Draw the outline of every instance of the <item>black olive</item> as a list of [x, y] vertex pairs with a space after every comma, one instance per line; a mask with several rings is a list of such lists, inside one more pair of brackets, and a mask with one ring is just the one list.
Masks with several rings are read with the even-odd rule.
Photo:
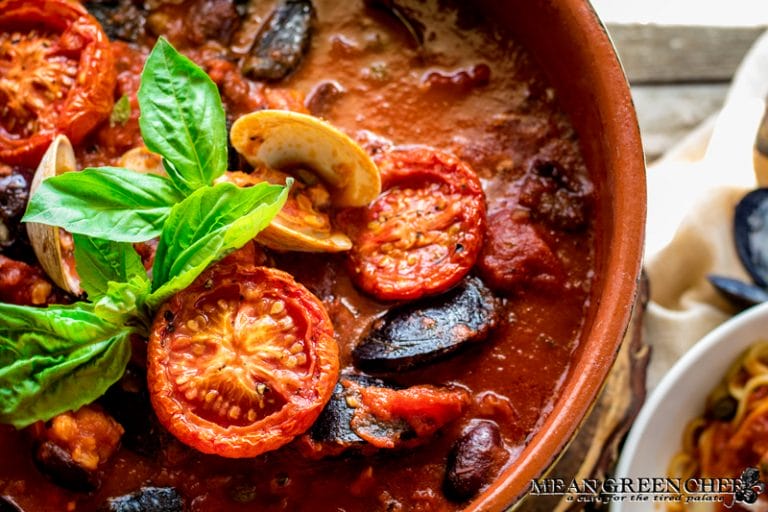
[[726, 395], [717, 400], [708, 408], [707, 415], [710, 419], [721, 421], [729, 421], [733, 419], [737, 411], [738, 405], [738, 401], [730, 395]]

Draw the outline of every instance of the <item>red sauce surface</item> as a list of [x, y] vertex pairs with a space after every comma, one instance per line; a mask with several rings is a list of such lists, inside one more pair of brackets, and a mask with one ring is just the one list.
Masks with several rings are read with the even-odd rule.
[[[310, 96], [322, 82], [335, 81], [344, 91], [315, 102], [325, 118], [357, 139], [372, 141], [361, 129], [401, 144], [426, 144], [453, 153], [471, 165], [482, 179], [488, 206], [488, 217], [516, 215], [529, 225], [557, 259], [561, 278], [554, 287], [532, 282], [505, 293], [504, 318], [489, 340], [438, 363], [390, 377], [399, 385], [456, 384], [470, 391], [473, 399], [464, 414], [423, 446], [409, 451], [312, 461], [302, 458], [292, 445], [250, 460], [232, 460], [197, 453], [179, 443], [171, 443], [153, 460], [122, 449], [102, 467], [102, 486], [92, 494], [70, 493], [46, 481], [34, 467], [28, 438], [9, 427], [0, 427], [0, 493], [12, 496], [26, 510], [94, 510], [108, 497], [129, 493], [144, 485], [175, 485], [186, 498], [190, 511], [340, 511], [381, 511], [460, 510], [465, 504], [448, 501], [441, 492], [447, 456], [452, 444], [475, 418], [496, 421], [514, 464], [517, 455], [552, 407], [581, 333], [593, 271], [593, 223], [578, 230], [557, 229], [539, 219], [517, 201], [534, 162], [543, 159], [560, 162], [569, 168], [571, 177], [589, 194], [591, 187], [571, 125], [557, 107], [556, 92], [547, 85], [526, 51], [470, 8], [457, 9], [443, 2], [408, 3], [419, 20], [425, 20], [425, 50], [416, 49], [407, 32], [389, 15], [354, 2], [317, 1], [312, 46], [298, 70], [266, 96], [296, 99], [291, 89]], [[362, 294], [349, 282], [343, 256], [292, 254], [270, 254], [276, 266], [289, 272], [321, 298], [333, 322], [340, 347], [342, 368], [351, 366], [351, 351], [372, 322], [391, 307]], [[135, 132], [113, 133], [104, 128], [79, 155], [89, 166], [114, 157], [133, 143]], [[115, 56], [123, 71], [118, 77], [118, 96], [136, 87], [137, 62], [124, 47]], [[499, 237], [514, 236], [513, 223], [495, 223], [490, 227]], [[238, 496], [248, 502], [232, 501], [239, 488], [250, 492]], [[183, 24], [175, 23], [168, 30], [183, 30]]]

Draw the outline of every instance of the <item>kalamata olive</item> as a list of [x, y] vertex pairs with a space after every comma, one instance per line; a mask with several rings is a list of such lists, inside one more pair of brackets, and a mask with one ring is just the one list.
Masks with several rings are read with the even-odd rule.
[[469, 277], [443, 295], [424, 299], [390, 311], [382, 320], [353, 351], [354, 362], [360, 368], [377, 371], [400, 371], [428, 363], [452, 353], [467, 344], [484, 340], [498, 323], [499, 302], [477, 277]]
[[171, 487], [144, 487], [131, 494], [109, 499], [100, 507], [99, 512], [183, 512], [185, 507], [183, 498], [175, 488]]
[[763, 287], [768, 286], [768, 188], [761, 188], [752, 191], [745, 195], [735, 208], [734, 217], [734, 240], [738, 255], [745, 269], [757, 285]]
[[727, 277], [714, 275], [709, 275], [708, 280], [719, 293], [722, 296], [737, 308], [743, 310], [766, 301], [768, 301], [768, 291], [757, 286], [735, 279]]
[[0, 496], [0, 512], [24, 512], [22, 508], [11, 498], [7, 496]]
[[72, 491], [81, 492], [88, 492], [97, 488], [101, 482], [96, 472], [87, 470], [75, 462], [67, 451], [51, 441], [45, 441], [38, 446], [35, 455], [35, 463], [39, 470], [49, 478], [55, 484]]
[[309, 47], [311, 26], [314, 9], [310, 0], [284, 0], [276, 8], [270, 17], [265, 27], [259, 34], [249, 55], [243, 61], [242, 69], [244, 74], [254, 79], [273, 80], [279, 80], [285, 77], [298, 66]]
[[327, 115], [332, 105], [340, 96], [344, 94], [345, 90], [339, 83], [333, 80], [328, 80], [318, 84], [312, 89], [304, 104], [312, 115], [320, 117]]
[[449, 456], [444, 483], [444, 492], [449, 499], [456, 501], [464, 501], [477, 494], [482, 487], [489, 483], [508, 456], [504, 446], [498, 426], [493, 422], [484, 420], [474, 422], [470, 428], [456, 441]]

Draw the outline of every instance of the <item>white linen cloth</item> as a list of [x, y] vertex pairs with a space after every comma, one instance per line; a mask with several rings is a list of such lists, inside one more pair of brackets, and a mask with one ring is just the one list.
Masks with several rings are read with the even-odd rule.
[[[733, 209], [742, 196], [757, 185], [752, 163], [755, 134], [765, 109], [765, 99], [768, 94], [768, 32], [755, 43], [745, 58], [736, 74], [722, 111], [717, 117], [706, 122], [660, 160], [648, 168], [648, 214], [645, 261], [650, 283], [650, 303], [644, 319], [645, 338], [653, 350], [648, 375], [649, 392], [677, 360], [707, 332], [733, 315], [735, 311], [713, 289], [705, 277], [711, 273], [749, 280], [737, 257], [732, 236]], [[721, 377], [713, 375], [713, 385]]]

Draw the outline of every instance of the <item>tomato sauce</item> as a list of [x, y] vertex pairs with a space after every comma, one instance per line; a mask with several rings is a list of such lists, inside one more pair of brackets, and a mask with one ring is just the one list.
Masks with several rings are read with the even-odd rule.
[[[588, 214], [592, 188], [573, 128], [558, 107], [556, 91], [550, 88], [530, 55], [469, 5], [457, 8], [452, 2], [406, 2], [410, 13], [424, 22], [424, 47], [391, 15], [357, 1], [315, 0], [316, 17], [311, 46], [299, 68], [283, 82], [266, 86], [250, 82], [251, 94], [222, 93], [231, 111], [245, 110], [258, 92], [296, 106], [297, 93], [308, 97], [307, 105], [369, 148], [384, 144], [424, 144], [455, 154], [478, 173], [485, 193], [488, 219], [515, 218], [515, 222], [488, 223], [494, 237], [503, 240], [515, 237], [518, 223], [531, 227], [525, 247], [545, 243], [557, 263], [552, 282], [543, 283], [524, 273], [511, 288], [496, 290], [504, 299], [503, 319], [487, 341], [437, 363], [386, 377], [398, 385], [451, 384], [471, 392], [472, 399], [462, 416], [418, 448], [363, 456], [350, 455], [316, 461], [303, 458], [292, 444], [252, 459], [234, 460], [198, 453], [172, 439], [154, 457], [144, 457], [123, 448], [101, 468], [101, 487], [89, 494], [72, 493], [50, 483], [34, 467], [29, 440], [11, 427], [0, 426], [0, 493], [12, 496], [25, 510], [94, 510], [108, 497], [131, 493], [142, 485], [175, 486], [185, 497], [190, 511], [454, 511], [467, 505], [448, 500], [441, 491], [450, 447], [473, 420], [486, 419], [498, 424], [511, 464], [550, 411], [580, 339], [594, 273], [594, 224]], [[288, 272], [322, 300], [333, 323], [343, 369], [352, 366], [351, 351], [373, 323], [392, 306], [362, 293], [349, 279], [344, 255], [267, 254], [271, 263]], [[135, 104], [125, 131], [104, 128], [78, 152], [81, 160], [91, 165], [110, 161], [137, 140]], [[553, 183], [563, 185], [557, 171], [540, 171], [540, 162], [554, 162], [567, 172], [564, 188], [578, 191], [583, 217], [577, 227], [550, 222], [552, 208], [563, 208], [563, 196], [546, 189]], [[135, 88], [140, 65], [135, 55], [145, 52], [114, 42], [116, 63], [122, 67], [118, 79], [118, 95]], [[185, 23], [168, 24], [169, 40], [181, 40]], [[533, 202], [522, 198], [538, 182], [545, 183]], [[220, 89], [226, 88], [226, 66], [219, 64]]]

